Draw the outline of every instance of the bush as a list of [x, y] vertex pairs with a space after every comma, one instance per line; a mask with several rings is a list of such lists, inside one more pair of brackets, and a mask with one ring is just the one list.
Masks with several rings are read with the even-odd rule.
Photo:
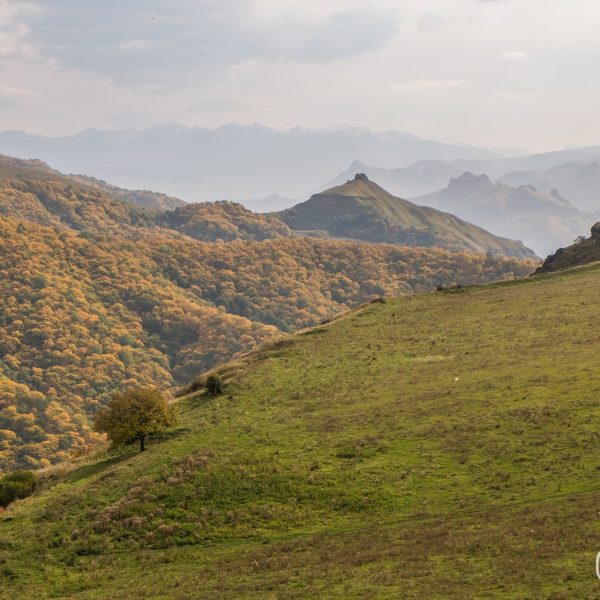
[[34, 472], [22, 470], [7, 474], [0, 479], [0, 507], [6, 507], [15, 500], [27, 497], [32, 494], [35, 489], [37, 481]]
[[211, 396], [215, 397], [223, 393], [224, 389], [224, 385], [222, 379], [218, 375], [212, 374], [207, 377], [206, 382], [206, 388], [208, 392]]

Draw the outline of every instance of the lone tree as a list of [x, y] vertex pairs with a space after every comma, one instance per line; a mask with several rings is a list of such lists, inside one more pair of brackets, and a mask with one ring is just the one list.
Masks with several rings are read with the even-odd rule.
[[113, 446], [127, 445], [139, 442], [141, 451], [145, 451], [145, 443], [147, 436], [158, 433], [176, 424], [177, 421], [174, 408], [167, 403], [159, 390], [148, 388], [134, 387], [115, 394], [106, 407], [97, 413], [94, 422], [94, 431], [101, 433], [106, 433]]

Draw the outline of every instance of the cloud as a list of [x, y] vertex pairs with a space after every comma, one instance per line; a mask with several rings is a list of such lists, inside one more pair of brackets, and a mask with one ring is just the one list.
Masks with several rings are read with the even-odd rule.
[[152, 49], [152, 42], [148, 40], [136, 39], [131, 39], [133, 40], [128, 40], [119, 44], [117, 49], [124, 50], [148, 50]]
[[35, 96], [36, 94], [30, 90], [28, 90], [7, 85], [0, 84], [0, 96], [9, 97]]
[[440, 30], [443, 25], [444, 25], [445, 21], [441, 16], [432, 13], [428, 13], [421, 18], [418, 25], [420, 32], [425, 33], [433, 33]]
[[9, 108], [23, 106], [28, 101], [38, 99], [38, 94], [30, 90], [8, 85], [0, 84], [0, 107]]
[[524, 60], [528, 58], [528, 54], [526, 52], [514, 50], [500, 54], [499, 58], [502, 60], [519, 61]]
[[[288, 128], [298, 124], [319, 128], [339, 122], [384, 130], [397, 129], [436, 139], [462, 139], [497, 145], [521, 145], [544, 149], [569, 143], [596, 144], [600, 138], [600, 126], [594, 119], [600, 97], [600, 80], [596, 75], [600, 52], [600, 2], [591, 0], [550, 3], [539, 0], [497, 0], [486, 3], [473, 0], [171, 0], [0, 0], [0, 84], [8, 88], [0, 92], [0, 129], [19, 129], [61, 135], [85, 128], [145, 127], [168, 122], [214, 127], [229, 121], [260, 122], [275, 128]], [[33, 90], [37, 96], [15, 95], [14, 90]], [[532, 100], [519, 94], [533, 91], [538, 95]]]
[[535, 92], [502, 92], [497, 95], [497, 97], [503, 100], [518, 102], [528, 101], [533, 100], [539, 98], [539, 94]]
[[[24, 39], [46, 57], [64, 67], [103, 76], [121, 84], [193, 87], [205, 80], [220, 76], [229, 68], [249, 61], [327, 63], [375, 50], [383, 46], [396, 33], [397, 20], [394, 12], [368, 6], [349, 8], [311, 19], [291, 7], [274, 15], [261, 12], [252, 0], [114, 0], [98, 2], [82, 2], [78, 0], [30, 0], [34, 9], [21, 16], [19, 39]], [[15, 7], [17, 0], [6, 1], [2, 6]]]
[[[319, 21], [311, 23], [298, 24], [304, 27], [292, 39], [290, 47], [289, 58], [300, 61], [317, 62], [328, 62], [375, 50], [381, 47], [396, 33], [397, 25], [394, 13], [389, 11], [384, 11], [363, 7], [335, 13]], [[287, 28], [288, 34], [292, 33], [292, 23]]]
[[0, 60], [9, 58], [30, 57], [34, 55], [35, 51], [32, 45], [26, 42], [26, 38], [31, 34], [31, 30], [21, 19], [26, 16], [32, 14], [32, 7], [26, 4], [21, 3], [17, 5], [6, 0], [0, 0]]
[[405, 83], [394, 84], [390, 86], [391, 90], [398, 93], [417, 93], [430, 91], [434, 90], [449, 89], [455, 88], [461, 85], [462, 82], [458, 80], [441, 80], [420, 79]]

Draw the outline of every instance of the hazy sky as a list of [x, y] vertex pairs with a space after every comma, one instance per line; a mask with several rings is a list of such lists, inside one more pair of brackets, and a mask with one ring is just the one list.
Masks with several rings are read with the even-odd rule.
[[0, 129], [18, 129], [47, 134], [65, 134], [88, 128], [139, 128], [172, 122], [213, 127], [229, 121], [258, 122], [277, 128], [350, 125], [381, 129], [395, 129], [443, 141], [522, 146], [537, 150], [574, 145], [600, 144], [600, 0], [51, 0], [0, 0]]

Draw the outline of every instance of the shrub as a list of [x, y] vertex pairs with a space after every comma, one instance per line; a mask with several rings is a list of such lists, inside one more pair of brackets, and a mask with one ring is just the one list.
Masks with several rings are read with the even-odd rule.
[[0, 507], [6, 507], [15, 500], [27, 497], [35, 490], [37, 480], [35, 474], [30, 471], [22, 470], [11, 473], [4, 476], [0, 479]]
[[206, 382], [206, 388], [208, 392], [211, 396], [215, 397], [223, 393], [224, 389], [224, 385], [222, 379], [217, 374], [212, 374], [207, 377]]

